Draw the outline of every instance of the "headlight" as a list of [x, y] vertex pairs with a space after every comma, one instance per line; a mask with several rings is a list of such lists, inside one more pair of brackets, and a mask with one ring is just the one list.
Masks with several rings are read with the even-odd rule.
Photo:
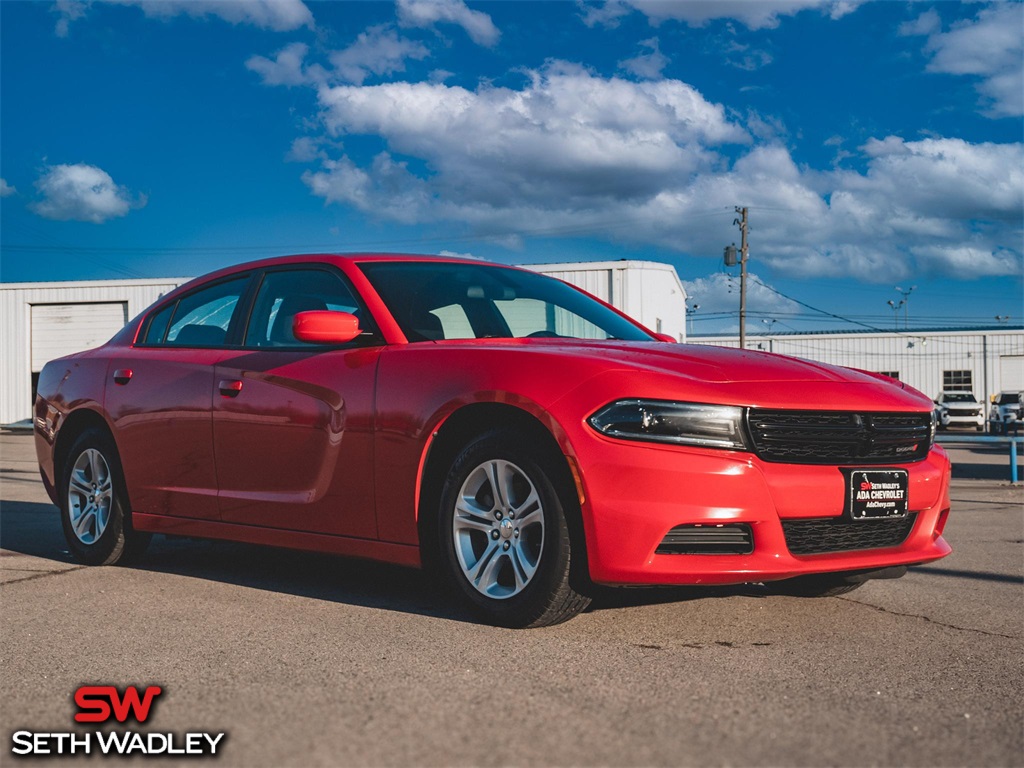
[[740, 407], [678, 402], [631, 399], [615, 401], [601, 409], [587, 420], [590, 425], [604, 435], [624, 439], [739, 450], [747, 450], [748, 446], [743, 427], [744, 410]]

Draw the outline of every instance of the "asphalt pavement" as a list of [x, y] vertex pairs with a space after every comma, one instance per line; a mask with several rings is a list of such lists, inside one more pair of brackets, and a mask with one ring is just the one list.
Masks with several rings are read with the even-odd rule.
[[754, 587], [608, 591], [588, 612], [565, 624], [541, 630], [512, 631], [479, 625], [434, 591], [415, 570], [237, 544], [157, 538], [139, 567], [81, 567], [67, 554], [58, 515], [39, 482], [30, 436], [1, 433], [0, 446], [0, 765], [23, 762], [11, 754], [13, 731], [75, 731], [73, 692], [84, 683], [160, 685], [164, 691], [142, 731], [228, 733], [215, 763], [233, 766], [379, 765], [1024, 766], [1024, 514], [1024, 489], [999, 479], [974, 479], [1007, 462], [1002, 452], [954, 449], [953, 511], [946, 532], [955, 554], [895, 581], [875, 581], [841, 598], [809, 599], [767, 596]]

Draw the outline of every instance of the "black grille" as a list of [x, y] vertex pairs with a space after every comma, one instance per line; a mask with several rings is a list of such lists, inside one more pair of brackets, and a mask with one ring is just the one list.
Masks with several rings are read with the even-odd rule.
[[769, 462], [804, 464], [834, 464], [838, 463], [881, 464], [906, 463], [924, 459], [930, 448], [931, 413], [871, 413], [820, 411], [783, 411], [751, 409], [748, 416], [748, 424], [755, 451], [760, 458]]
[[750, 554], [753, 550], [753, 539], [750, 526], [745, 524], [699, 525], [679, 525], [670, 530], [656, 550], [656, 554]]
[[821, 518], [802, 520], [784, 520], [782, 524], [788, 550], [795, 555], [806, 555], [899, 546], [906, 540], [914, 526], [917, 513], [911, 513], [906, 518], [856, 521], [845, 518]]

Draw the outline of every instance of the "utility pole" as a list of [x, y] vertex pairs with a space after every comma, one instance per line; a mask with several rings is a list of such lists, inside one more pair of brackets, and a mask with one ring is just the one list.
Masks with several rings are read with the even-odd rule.
[[735, 211], [741, 215], [741, 219], [735, 219], [733, 223], [739, 226], [741, 233], [740, 261], [741, 275], [739, 331], [740, 349], [745, 349], [746, 325], [746, 291], [748, 248], [748, 207], [736, 207]]

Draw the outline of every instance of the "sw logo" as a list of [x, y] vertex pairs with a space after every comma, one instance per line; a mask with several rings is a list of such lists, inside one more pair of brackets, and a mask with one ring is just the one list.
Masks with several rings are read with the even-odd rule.
[[[127, 730], [99, 730], [91, 732], [36, 732], [28, 730], [18, 730], [12, 736], [11, 754], [16, 756], [100, 754], [104, 755], [153, 756], [216, 756], [226, 737], [226, 733], [162, 733]], [[126, 686], [122, 691], [113, 685], [86, 685], [76, 689], [73, 699], [78, 709], [74, 716], [75, 723], [124, 724], [132, 720], [142, 725], [153, 715], [155, 702], [164, 692], [161, 686]]]
[[141, 724], [147, 720], [156, 697], [162, 693], [161, 686], [148, 686], [140, 697], [138, 687], [132, 686], [126, 687], [122, 695], [115, 686], [108, 685], [81, 686], [75, 693], [74, 700], [80, 710], [74, 717], [75, 721], [81, 723], [105, 723], [113, 717], [120, 723], [124, 723], [131, 717]]

